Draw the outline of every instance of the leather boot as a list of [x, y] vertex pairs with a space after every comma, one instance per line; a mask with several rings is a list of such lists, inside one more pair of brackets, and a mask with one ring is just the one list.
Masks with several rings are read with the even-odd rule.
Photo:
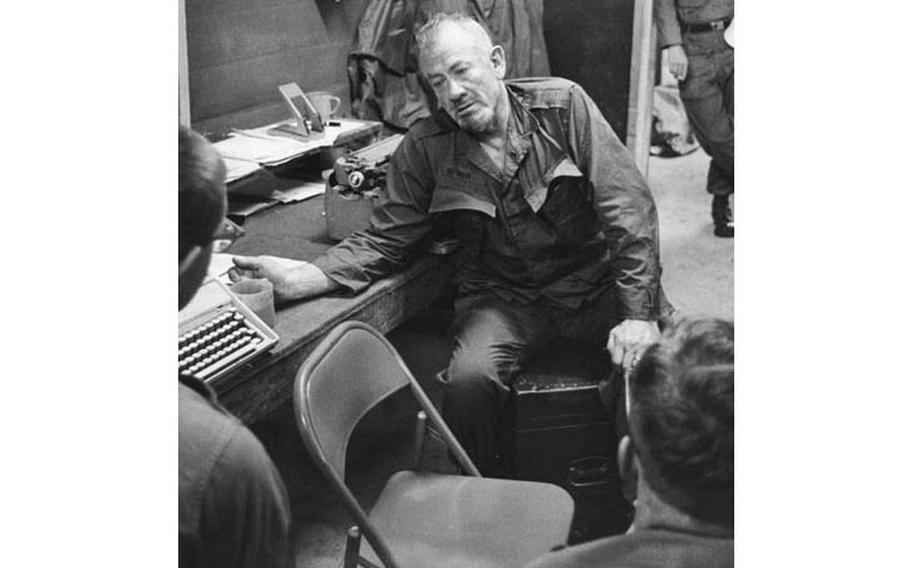
[[714, 195], [712, 201], [712, 217], [714, 224], [714, 235], [723, 238], [730, 238], [734, 236], [734, 226], [729, 201], [729, 195]]

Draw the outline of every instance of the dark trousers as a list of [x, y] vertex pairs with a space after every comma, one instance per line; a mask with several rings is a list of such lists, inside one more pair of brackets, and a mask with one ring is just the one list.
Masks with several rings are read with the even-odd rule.
[[618, 322], [615, 318], [615, 287], [605, 290], [594, 302], [587, 302], [577, 309], [551, 306], [543, 299], [526, 306], [508, 302], [492, 294], [471, 297], [456, 302], [456, 316], [454, 324], [455, 347], [446, 373], [441, 376], [443, 387], [442, 415], [481, 472], [486, 475], [498, 473], [497, 444], [500, 412], [507, 401], [510, 386], [530, 358], [539, 354], [540, 349], [557, 335], [573, 339], [577, 338], [605, 346], [609, 332]]
[[723, 41], [723, 31], [684, 34], [683, 43], [689, 62], [688, 76], [680, 84], [680, 94], [696, 138], [711, 158], [708, 175], [707, 191], [715, 195], [730, 195], [734, 189], [734, 58], [733, 49]]

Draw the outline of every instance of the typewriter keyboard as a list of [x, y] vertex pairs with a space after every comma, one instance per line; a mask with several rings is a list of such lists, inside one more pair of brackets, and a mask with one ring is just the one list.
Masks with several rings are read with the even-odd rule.
[[229, 307], [211, 319], [178, 336], [178, 358], [179, 372], [192, 375], [202, 380], [206, 380], [257, 350], [257, 345], [264, 340], [257, 331], [249, 325], [244, 316], [234, 307]]

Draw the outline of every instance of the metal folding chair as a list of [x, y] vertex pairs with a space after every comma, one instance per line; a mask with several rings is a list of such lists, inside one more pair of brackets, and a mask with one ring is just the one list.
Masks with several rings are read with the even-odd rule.
[[[306, 447], [357, 523], [348, 531], [344, 568], [383, 566], [387, 568], [499, 568], [518, 567], [566, 542], [574, 509], [572, 498], [560, 487], [545, 483], [483, 478], [391, 344], [381, 334], [366, 324], [351, 321], [340, 324], [327, 336], [301, 366], [296, 379], [294, 396], [298, 426]], [[408, 385], [422, 409], [418, 416], [416, 457], [419, 465], [427, 422], [438, 432], [467, 476], [447, 475], [415, 471], [401, 471], [391, 475], [373, 509], [367, 514], [345, 483], [346, 450], [353, 428], [367, 412], [396, 391]], [[360, 547], [360, 534], [365, 536], [369, 546]]]

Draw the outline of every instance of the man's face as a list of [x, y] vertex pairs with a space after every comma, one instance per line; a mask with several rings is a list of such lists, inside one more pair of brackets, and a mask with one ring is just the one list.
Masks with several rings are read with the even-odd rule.
[[463, 129], [474, 134], [488, 133], [493, 129], [497, 108], [507, 102], [502, 82], [505, 72], [505, 64], [501, 48], [492, 47], [488, 39], [459, 26], [450, 24], [440, 27], [431, 44], [420, 53], [420, 67], [434, 91], [439, 103], [449, 116]]
[[[178, 309], [185, 307], [193, 298], [206, 277], [213, 252], [213, 242], [204, 245], [199, 245], [199, 251], [189, 253], [195, 255], [190, 263], [180, 267], [178, 282]], [[220, 226], [223, 222], [222, 220], [227, 210], [226, 197], [222, 203], [221, 213], [218, 217]]]
[[[193, 298], [206, 277], [213, 250], [213, 241], [197, 244], [197, 251], [185, 254], [187, 258], [181, 259], [178, 276], [178, 309], [185, 307]], [[212, 217], [217, 220], [217, 224], [211, 228], [211, 234], [215, 235], [222, 225], [227, 209], [227, 203], [224, 166], [219, 155], [212, 146], [207, 144], [199, 151], [203, 153], [202, 159], [206, 166], [202, 168], [211, 179], [208, 183], [217, 188], [220, 197], [217, 213]]]

